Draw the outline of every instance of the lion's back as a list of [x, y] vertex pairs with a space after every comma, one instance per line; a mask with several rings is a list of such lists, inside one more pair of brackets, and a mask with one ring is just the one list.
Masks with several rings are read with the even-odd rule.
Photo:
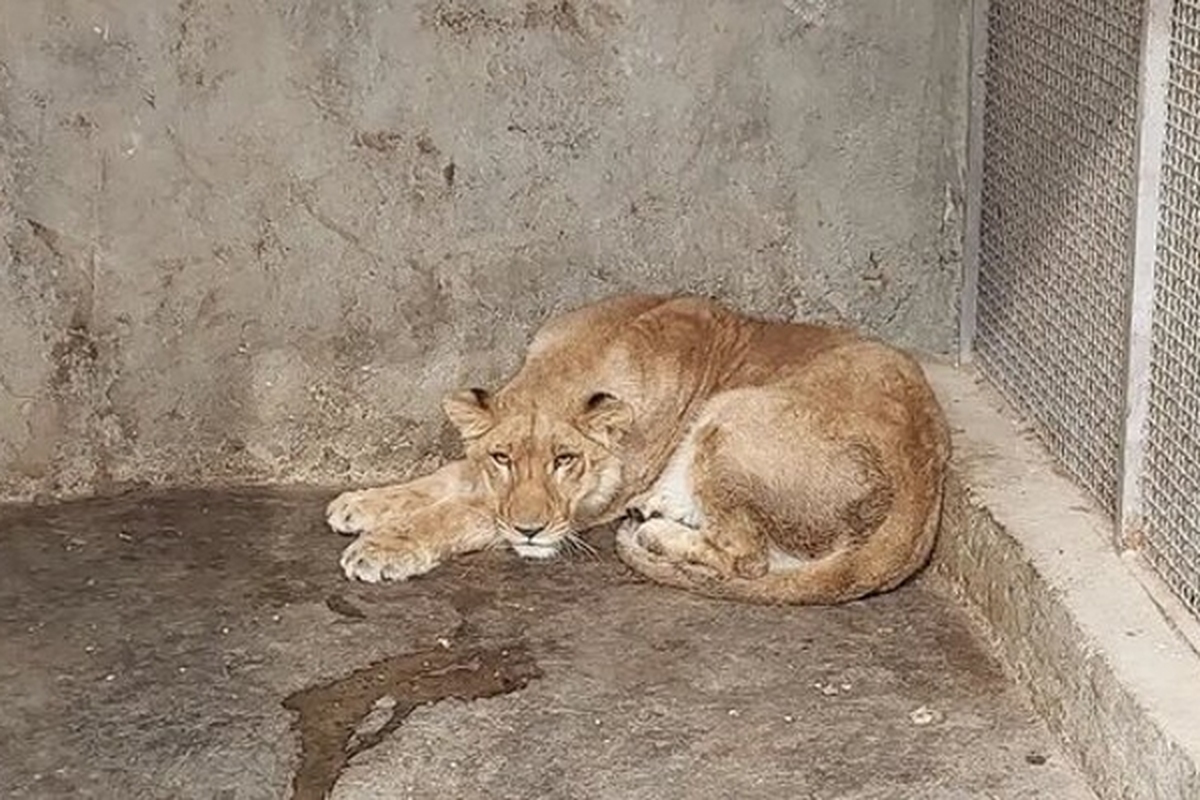
[[547, 354], [557, 351], [593, 349], [611, 341], [614, 336], [640, 316], [667, 302], [670, 298], [654, 295], [630, 294], [615, 296], [556, 315], [545, 322], [536, 333], [528, 349], [528, 356]]
[[690, 296], [664, 296], [633, 294], [612, 297], [553, 317], [539, 329], [527, 350], [521, 369], [501, 391], [508, 403], [533, 405], [545, 410], [562, 404], [573, 408], [593, 392], [606, 392], [622, 398], [643, 413], [657, 416], [661, 408], [672, 405], [671, 398], [695, 396], [695, 384], [708, 374], [713, 344], [720, 330], [736, 328], [741, 318], [711, 300]]

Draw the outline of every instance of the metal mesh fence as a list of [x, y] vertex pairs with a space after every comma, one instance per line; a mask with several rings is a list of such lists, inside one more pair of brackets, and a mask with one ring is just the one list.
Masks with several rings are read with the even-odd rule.
[[1065, 467], [1110, 513], [1115, 513], [1118, 491], [1124, 376], [1125, 300], [1133, 232], [1137, 141], [1137, 97], [1142, 1], [1138, 0], [992, 0], [989, 5], [976, 339], [975, 348], [980, 365], [1015, 405], [1032, 419], [1041, 437]]
[[1192, 610], [1200, 615], [1200, 0], [1176, 0], [1173, 11], [1162, 193], [1160, 204], [1152, 333], [1150, 416], [1143, 487], [1146, 521], [1145, 552], [1162, 576]]

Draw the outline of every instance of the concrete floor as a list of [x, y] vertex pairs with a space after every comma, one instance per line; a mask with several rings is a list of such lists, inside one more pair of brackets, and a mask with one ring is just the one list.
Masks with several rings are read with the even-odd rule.
[[958, 608], [920, 582], [884, 597], [830, 609], [775, 609], [716, 603], [642, 583], [613, 560], [609, 539], [596, 536], [599, 557], [537, 564], [500, 552], [474, 555], [406, 585], [375, 587], [346, 584], [335, 564], [345, 540], [325, 531], [320, 512], [327, 493], [244, 491], [138, 495], [53, 506], [0, 508], [0, 796], [18, 798], [322, 798], [629, 798], [1092, 798], [1017, 691], [1011, 687]]

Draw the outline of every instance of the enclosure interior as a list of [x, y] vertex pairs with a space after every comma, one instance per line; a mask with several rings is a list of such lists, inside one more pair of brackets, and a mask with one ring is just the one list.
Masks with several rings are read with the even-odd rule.
[[822, 2], [691, 3], [533, 2], [159, 3], [141, 1], [11, 4], [2, 15], [0, 222], [0, 497], [73, 496], [129, 486], [261, 482], [340, 484], [397, 477], [426, 466], [450, 445], [437, 402], [461, 383], [493, 385], [513, 368], [532, 328], [552, 312], [620, 291], [699, 292], [774, 317], [850, 321], [904, 345], [942, 354], [953, 350], [960, 264], [966, 105], [966, 4], [961, 0], [922, 0], [901, 4]]
[[[625, 797], [653, 791], [640, 758], [676, 746], [675, 780], [704, 797], [699, 756], [748, 798], [858, 775], [854, 790], [956, 785], [1066, 798], [1091, 796], [1058, 756], [1022, 790], [1015, 783], [1054, 746], [953, 604], [917, 588], [814, 619], [749, 610], [729, 611], [721, 628], [700, 602], [627, 584], [613, 561], [563, 566], [577, 585], [503, 561], [483, 578], [471, 563], [429, 580], [370, 593], [336, 574], [337, 543], [321, 539], [320, 507], [334, 486], [398, 480], [430, 468], [458, 447], [438, 402], [459, 385], [496, 386], [515, 366], [532, 330], [551, 313], [622, 291], [697, 292], [769, 318], [847, 322], [926, 357], [975, 360], [1112, 524], [1112, 548], [1142, 552], [1185, 606], [1200, 612], [1200, 203], [1200, 2], [1053, 0], [779, 0], [632, 3], [615, 0], [460, 0], [251, 3], [64, 0], [0, 8], [0, 502], [4, 593], [0, 661], [8, 693], [0, 762], [29, 767], [0, 788], [105, 786], [144, 791], [127, 767], [140, 758], [162, 787], [271, 792], [302, 778], [288, 732], [304, 702], [371, 710], [385, 695], [349, 695], [361, 665], [415, 650], [438, 665], [466, 641], [484, 661], [508, 650], [545, 660], [511, 679], [526, 692], [514, 705], [442, 707], [404, 723], [416, 738], [470, 732], [446, 752], [413, 751], [382, 727], [376, 771], [360, 770], [338, 797], [396, 796], [395, 763], [427, 770], [454, 796], [476, 796], [457, 766], [500, 741], [513, 786], [533, 793], [563, 786], [502, 731], [517, 731], [565, 759], [584, 742], [627, 781]], [[797, 719], [754, 704], [795, 690], [797, 663], [813, 694], [801, 714], [832, 721], [825, 744], [768, 727]], [[631, 652], [671, 676], [660, 704], [628, 705], [647, 691], [644, 673], [612, 668], [611, 652]], [[950, 711], [922, 741], [914, 722], [936, 672]], [[753, 682], [737, 666], [763, 654], [739, 632], [769, 639], [779, 672]], [[88, 752], [94, 777], [54, 772], [57, 754]], [[578, 716], [546, 716], [535, 704], [565, 705], [567, 693], [595, 704]], [[638, 752], [613, 749], [600, 720], [623, 724]], [[183, 489], [151, 501], [106, 498], [137, 487]], [[842, 769], [863, 741], [881, 771]], [[724, 662], [697, 650], [709, 634], [729, 637]], [[226, 486], [322, 486], [295, 496]], [[582, 612], [597, 610], [628, 638], [598, 630]], [[303, 785], [317, 797], [345, 763]], [[583, 772], [574, 788], [594, 792], [605, 776]], [[683, 716], [646, 721], [681, 697]], [[67, 740], [48, 732], [44, 720], [62, 720]], [[709, 707], [686, 704], [695, 683]]]

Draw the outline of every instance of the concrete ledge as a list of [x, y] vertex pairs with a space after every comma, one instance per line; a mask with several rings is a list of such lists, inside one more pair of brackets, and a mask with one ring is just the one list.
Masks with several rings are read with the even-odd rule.
[[1110, 522], [1056, 466], [1041, 446], [1024, 433], [997, 394], [969, 370], [927, 364], [927, 371], [945, 406], [955, 433], [955, 470], [947, 496], [945, 525], [931, 571], [988, 625], [1001, 657], [1101, 798], [1195, 800], [1200, 797], [1200, 658], [1188, 641], [1197, 642], [1195, 620], [1171, 612], [1172, 601], [1149, 581], [1134, 556], [1120, 557], [1112, 546]]

